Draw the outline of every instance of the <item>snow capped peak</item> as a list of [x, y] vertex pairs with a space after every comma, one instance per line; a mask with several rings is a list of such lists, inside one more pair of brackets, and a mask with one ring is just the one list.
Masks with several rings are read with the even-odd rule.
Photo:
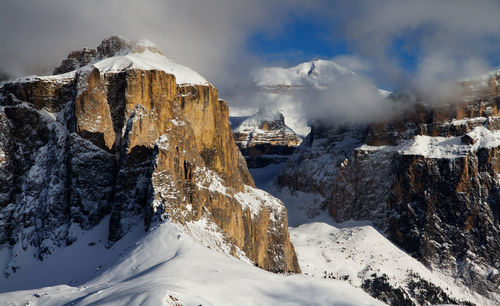
[[299, 64], [293, 67], [287, 68], [276, 67], [262, 68], [253, 73], [254, 83], [259, 87], [267, 88], [286, 87], [298, 88], [305, 87], [326, 87], [344, 82], [361, 81], [360, 77], [348, 69], [330, 60], [315, 59], [311, 61]]
[[92, 66], [97, 68], [102, 73], [110, 73], [119, 72], [131, 69], [154, 70], [162, 70], [169, 74], [175, 75], [177, 84], [182, 85], [208, 85], [209, 83], [205, 78], [193, 70], [170, 59], [158, 53], [153, 53], [147, 49], [142, 53], [132, 53], [110, 57], [102, 60], [92, 65]]
[[314, 59], [294, 66], [286, 68], [280, 67], [270, 67], [257, 69], [252, 74], [254, 84], [257, 88], [259, 94], [258, 99], [267, 105], [273, 105], [281, 111], [286, 119], [288, 126], [300, 135], [306, 136], [310, 131], [309, 123], [314, 115], [306, 114], [309, 110], [313, 110], [321, 104], [327, 104], [329, 100], [335, 102], [334, 98], [324, 93], [339, 93], [340, 98], [336, 97], [338, 101], [344, 97], [357, 96], [349, 92], [361, 92], [357, 89], [363, 89], [363, 92], [374, 92], [380, 94], [373, 99], [389, 97], [390, 92], [377, 89], [375, 85], [366, 78], [331, 60]]
[[177, 63], [171, 59], [164, 56], [161, 50], [152, 42], [146, 39], [140, 40], [136, 42], [132, 42], [125, 38], [115, 35], [105, 39], [97, 49], [98, 53], [97, 58], [102, 60], [93, 64], [93, 66], [99, 69], [101, 73], [114, 72], [118, 72], [130, 69], [157, 70], [162, 70], [167, 73], [175, 75], [177, 83], [181, 85], [187, 84], [200, 85], [207, 85], [208, 81], [196, 72], [187, 67]]
[[85, 48], [79, 51], [72, 51], [59, 67], [55, 69], [54, 74], [60, 75], [69, 72], [82, 69], [90, 69], [93, 67], [97, 68], [101, 73], [114, 73], [124, 71], [131, 69], [154, 70], [162, 70], [169, 74], [175, 75], [177, 84], [182, 85], [208, 85], [209, 83], [206, 79], [196, 72], [185, 66], [177, 63], [164, 55], [162, 51], [152, 42], [146, 39], [140, 40], [135, 42], [117, 35], [113, 35], [103, 40], [99, 46], [95, 49]]
[[133, 53], [138, 54], [142, 54], [148, 51], [152, 53], [163, 55], [162, 51], [152, 42], [146, 39], [144, 39], [137, 41], [131, 41], [121, 36], [117, 35], [113, 35], [103, 40], [97, 48], [97, 52], [96, 59], [102, 59], [121, 55], [125, 55]]

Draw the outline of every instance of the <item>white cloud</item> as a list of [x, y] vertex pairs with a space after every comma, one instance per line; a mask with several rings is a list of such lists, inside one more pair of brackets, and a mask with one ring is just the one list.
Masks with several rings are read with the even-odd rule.
[[[368, 74], [379, 84], [406, 87], [431, 88], [429, 92], [436, 90], [436, 82], [458, 79], [491, 69], [488, 55], [499, 53], [500, 29], [500, 1], [442, 0], [438, 1], [424, 0], [415, 1], [397, 0], [364, 1], [360, 0], [341, 1], [321, 0], [300, 1], [296, 0], [206, 0], [202, 1], [188, 0], [92, 0], [80, 1], [58, 0], [8, 0], [2, 2], [0, 13], [0, 70], [21, 74], [43, 70], [48, 73], [72, 50], [97, 46], [102, 39], [115, 33], [133, 40], [146, 38], [156, 43], [169, 57], [196, 70], [230, 96], [235, 92], [251, 93], [254, 89], [249, 86], [248, 71], [262, 62], [259, 54], [251, 54], [246, 44], [249, 37], [257, 31], [265, 32], [272, 39], [285, 30], [291, 15], [323, 21], [326, 27], [331, 27], [332, 42], [340, 36], [347, 41], [352, 54], [334, 58], [341, 64], [355, 71]], [[368, 109], [376, 116], [384, 105], [365, 96], [374, 97], [365, 90], [344, 89], [341, 95], [326, 91], [315, 97], [321, 101], [317, 108], [306, 110], [312, 115], [325, 113], [335, 107], [347, 120], [358, 121], [364, 119], [358, 109]], [[405, 38], [402, 49], [416, 55], [416, 71], [408, 71], [402, 68], [400, 57], [394, 53], [393, 40]], [[253, 99], [249, 98], [229, 103], [243, 105]]]
[[[395, 0], [373, 1], [353, 1], [335, 6], [335, 15], [340, 19], [345, 35], [360, 56], [371, 59], [376, 64], [373, 68], [380, 79], [399, 85], [412, 81], [419, 83], [432, 82], [444, 79], [451, 80], [489, 69], [488, 64], [488, 55], [499, 51], [500, 31], [500, 2], [494, 1], [441, 0], [437, 1], [427, 0], [413, 1]], [[393, 48], [393, 42], [397, 39], [404, 39], [403, 50], [416, 55], [417, 73], [408, 75], [402, 68], [400, 58]]]
[[21, 74], [40, 71], [49, 72], [72, 50], [97, 46], [102, 39], [113, 34], [118, 34], [133, 40], [146, 38], [156, 43], [170, 57], [197, 70], [215, 84], [233, 81], [238, 69], [250, 65], [254, 59], [246, 53], [245, 45], [248, 35], [259, 29], [278, 29], [282, 19], [286, 17], [285, 1], [206, 0], [202, 1], [188, 0], [179, 1], [171, 0], [104, 0], [71, 1], [65, 0], [19, 0], [15, 1], [3, 1], [0, 16], [0, 70]]

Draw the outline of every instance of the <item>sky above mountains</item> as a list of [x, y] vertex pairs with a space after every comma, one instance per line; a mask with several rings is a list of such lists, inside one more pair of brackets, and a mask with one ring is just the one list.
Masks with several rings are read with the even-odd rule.
[[208, 0], [202, 1], [146, 0], [142, 1], [120, 0], [97, 1], [37, 0], [2, 1], [0, 13], [0, 70], [15, 75], [30, 73], [49, 73], [71, 50], [97, 46], [102, 39], [113, 34], [118, 34], [134, 40], [145, 38], [155, 42], [170, 57], [198, 71], [217, 86], [223, 89], [234, 88], [248, 81], [248, 72], [255, 67], [272, 65], [291, 66], [316, 57], [335, 60], [340, 64], [368, 76], [380, 87], [391, 90], [413, 84], [424, 86], [440, 81], [458, 79], [477, 74], [496, 68], [500, 63], [500, 1], [466, 1], [462, 0], [420, 1], [383, 0], [379, 1], [286, 0]]

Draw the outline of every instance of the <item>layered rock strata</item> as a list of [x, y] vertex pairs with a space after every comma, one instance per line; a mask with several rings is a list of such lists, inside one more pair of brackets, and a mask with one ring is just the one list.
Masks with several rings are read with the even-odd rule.
[[479, 293], [498, 301], [500, 281], [500, 226], [499, 222], [500, 200], [500, 100], [496, 74], [483, 87], [471, 86], [469, 82], [463, 86], [474, 91], [459, 103], [444, 105], [424, 105], [420, 103], [397, 119], [385, 123], [346, 128], [330, 127], [324, 124], [314, 126], [311, 133], [290, 159], [288, 164], [278, 178], [278, 185], [295, 190], [320, 194], [326, 199], [323, 204], [337, 222], [349, 220], [369, 220], [399, 246], [431, 268], [443, 270]]
[[251, 116], [245, 117], [231, 117], [230, 119], [234, 137], [237, 145], [246, 159], [247, 163], [250, 168], [257, 168], [264, 167], [270, 164], [275, 164], [285, 162], [288, 158], [300, 144], [303, 140], [293, 130], [286, 126], [283, 114], [276, 110], [264, 107], [261, 107], [257, 113]]

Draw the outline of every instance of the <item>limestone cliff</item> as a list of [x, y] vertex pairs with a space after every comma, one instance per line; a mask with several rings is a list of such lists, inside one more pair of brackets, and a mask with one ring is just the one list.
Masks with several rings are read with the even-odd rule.
[[301, 272], [288, 234], [287, 211], [279, 200], [256, 188], [232, 136], [229, 124], [227, 103], [218, 99], [217, 89], [195, 72], [168, 59], [150, 42], [132, 43], [120, 37], [105, 39], [97, 50], [89, 49], [72, 53], [56, 71], [66, 73], [47, 77], [32, 77], [7, 83], [0, 87], [0, 248], [9, 250], [5, 275], [15, 272], [26, 252], [42, 259], [56, 248], [74, 243], [79, 229], [88, 230], [109, 219], [109, 244], [122, 238], [134, 225], [143, 224], [146, 229], [156, 222], [172, 221], [185, 225], [187, 229], [194, 224], [204, 224], [224, 238], [221, 249], [241, 258], [247, 258], [260, 267], [272, 271]]
[[499, 301], [500, 231], [499, 217], [500, 191], [500, 98], [498, 94], [497, 76], [493, 76], [487, 83], [489, 87], [477, 87], [467, 83], [462, 84], [470, 93], [456, 103], [444, 105], [426, 105], [418, 103], [398, 118], [384, 123], [345, 128], [329, 127], [324, 124], [314, 126], [311, 133], [291, 158], [278, 179], [279, 185], [295, 190], [320, 194], [325, 198], [322, 206], [327, 208], [336, 221], [357, 220], [370, 220], [395, 243], [433, 269], [440, 269], [455, 277], [473, 290], [490, 298], [495, 301]]

